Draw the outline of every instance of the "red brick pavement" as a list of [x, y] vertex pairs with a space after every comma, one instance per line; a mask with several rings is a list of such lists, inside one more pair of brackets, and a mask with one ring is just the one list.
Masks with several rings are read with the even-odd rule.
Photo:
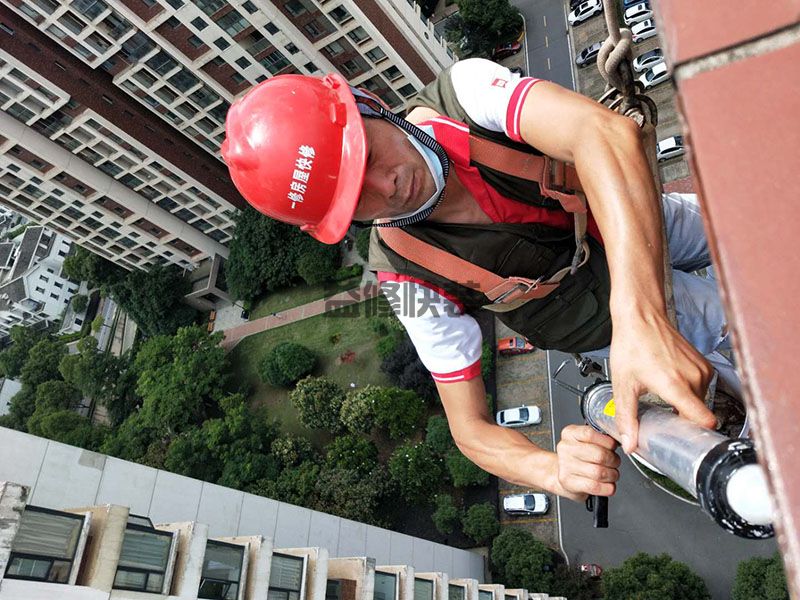
[[321, 314], [325, 312], [368, 300], [377, 296], [379, 292], [379, 286], [372, 281], [359, 288], [347, 291], [273, 314], [226, 330], [221, 344], [226, 350], [230, 350], [242, 339], [248, 336]]

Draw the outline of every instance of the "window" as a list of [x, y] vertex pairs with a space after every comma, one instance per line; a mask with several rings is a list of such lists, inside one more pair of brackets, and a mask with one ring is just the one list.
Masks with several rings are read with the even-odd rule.
[[50, 296], [50, 298], [55, 299], [59, 299], [59, 295], [55, 293], [51, 293]]
[[191, 21], [191, 24], [199, 31], [201, 31], [207, 27], [208, 25], [201, 17], [197, 17]]
[[376, 571], [374, 581], [374, 600], [395, 600], [397, 589], [397, 576], [394, 574]]
[[245, 84], [246, 80], [243, 76], [238, 73], [233, 73], [230, 77], [232, 81], [238, 85]]
[[170, 83], [181, 92], [185, 92], [199, 84], [199, 79], [185, 68], [181, 68], [177, 73], [168, 79], [169, 84]]
[[493, 600], [493, 593], [490, 591], [483, 590], [479, 590], [479, 600]]
[[43, 294], [45, 291], [45, 289], [40, 287], [36, 287], [35, 290], [37, 292]]
[[130, 515], [123, 540], [118, 566], [113, 585], [114, 589], [121, 589], [157, 593], [161, 593], [164, 587], [164, 576], [169, 558], [173, 535], [169, 532], [158, 531], [149, 524], [149, 520]]
[[268, 600], [301, 600], [302, 596], [305, 567], [305, 559], [301, 557], [290, 556], [277, 553], [273, 553], [271, 561], [270, 579], [268, 593]]
[[429, 580], [421, 579], [415, 577], [414, 582], [414, 600], [433, 600], [433, 596], [434, 588], [433, 581]]
[[318, 37], [322, 35], [323, 31], [319, 24], [316, 20], [313, 20], [303, 26], [304, 31], [312, 38]]
[[57, 583], [67, 583], [71, 572], [84, 522], [84, 516], [48, 510], [28, 505], [22, 514], [18, 531], [13, 541], [5, 575], [7, 578], [36, 580]]
[[213, 540], [208, 540], [203, 563], [202, 577], [197, 598], [219, 600], [237, 600], [245, 547], [229, 544]]
[[405, 97], [408, 98], [416, 94], [416, 90], [412, 84], [406, 84], [397, 90]]
[[294, 43], [290, 43], [284, 47], [291, 54], [295, 54], [299, 52], [299, 50]]
[[345, 48], [338, 39], [332, 42], [322, 49], [327, 53], [329, 57], [334, 57], [344, 52]]
[[264, 26], [267, 32], [271, 35], [278, 33], [278, 28], [271, 22], [269, 22]]
[[257, 8], [256, 7], [250, 0], [246, 0], [242, 5], [245, 10], [250, 14], [257, 12]]
[[165, 21], [165, 24], [169, 27], [173, 29], [175, 29], [182, 25], [181, 24], [181, 23], [176, 17], [172, 16]]
[[217, 24], [231, 36], [233, 36], [245, 29], [250, 25], [247, 21], [241, 14], [236, 11], [231, 11], [217, 20]]
[[369, 35], [363, 27], [358, 26], [347, 34], [350, 39], [356, 43], [360, 43], [370, 39]]
[[283, 54], [276, 50], [275, 50], [258, 62], [274, 75], [291, 63], [285, 58]]
[[460, 585], [449, 584], [448, 593], [448, 600], [465, 600], [466, 596], [465, 587]]
[[342, 6], [338, 6], [332, 10], [329, 14], [337, 23], [342, 24], [352, 19], [352, 15]]
[[386, 69], [382, 73], [385, 77], [391, 81], [395, 80], [402, 76], [402, 72], [394, 65]]
[[306, 7], [298, 0], [290, 0], [284, 4], [286, 9], [292, 16], [297, 17], [303, 14], [307, 11]]
[[385, 52], [379, 47], [375, 47], [365, 53], [367, 58], [374, 63], [378, 63], [386, 58]]
[[193, 47], [198, 48], [202, 47], [204, 44], [203, 40], [202, 40], [198, 37], [196, 35], [192, 34], [187, 39], [187, 40]]
[[236, 64], [241, 68], [244, 69], [250, 66], [251, 64], [249, 60], [245, 57], [241, 57], [235, 60]]
[[224, 50], [228, 48], [230, 46], [230, 42], [229, 42], [225, 39], [221, 37], [214, 41], [214, 43], [220, 50]]

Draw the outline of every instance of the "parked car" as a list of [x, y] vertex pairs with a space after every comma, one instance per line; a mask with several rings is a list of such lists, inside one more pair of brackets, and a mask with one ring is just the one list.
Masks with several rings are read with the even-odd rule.
[[648, 19], [635, 24], [630, 28], [632, 33], [632, 40], [634, 43], [638, 43], [656, 35], [657, 33], [654, 21], [652, 19]]
[[548, 513], [550, 504], [549, 499], [544, 493], [525, 493], [509, 495], [503, 498], [503, 508], [506, 513], [512, 515], [539, 515]]
[[670, 79], [671, 75], [665, 62], [660, 62], [655, 65], [646, 71], [638, 80], [646, 90], [650, 89]]
[[591, 563], [580, 564], [579, 568], [582, 573], [586, 573], [590, 578], [596, 578], [602, 576], [603, 569], [599, 565]]
[[624, 0], [623, 3], [623, 8], [626, 9], [631, 6], [632, 6], [641, 2], [641, 0]]
[[679, 135], [674, 135], [659, 141], [656, 147], [656, 154], [658, 162], [662, 162], [682, 155], [685, 153], [685, 149], [683, 136]]
[[664, 61], [664, 56], [663, 52], [660, 48], [656, 48], [638, 56], [633, 60], [632, 65], [635, 72], [642, 72], [660, 62]]
[[524, 338], [519, 336], [513, 336], [500, 339], [497, 344], [497, 349], [499, 354], [504, 356], [509, 355], [523, 354], [531, 352], [535, 350], [535, 347]]
[[639, 4], [636, 4], [625, 10], [624, 19], [626, 25], [631, 25], [648, 19], [652, 19], [653, 15], [653, 12], [647, 2], [643, 2]]
[[515, 41], [500, 45], [497, 45], [492, 52], [492, 59], [496, 61], [503, 59], [518, 53], [522, 48], [522, 43]]
[[542, 417], [540, 408], [535, 406], [526, 406], [524, 405], [519, 407], [506, 409], [497, 412], [496, 417], [497, 424], [504, 427], [513, 428], [524, 427], [541, 423]]
[[603, 5], [601, 0], [588, 0], [577, 6], [568, 16], [569, 23], [574, 26], [579, 24], [597, 14], [601, 13], [603, 10]]
[[[569, 10], [571, 11], [578, 7], [581, 3], [585, 1], [586, 0], [570, 0]], [[635, 1], [639, 1], [641, 0], [637, 0]]]
[[575, 62], [578, 67], [584, 67], [595, 62], [597, 56], [602, 45], [601, 41], [584, 48], [577, 54]]

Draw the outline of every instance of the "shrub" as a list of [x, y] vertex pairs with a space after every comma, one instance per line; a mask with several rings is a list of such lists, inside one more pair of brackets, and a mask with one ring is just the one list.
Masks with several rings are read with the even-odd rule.
[[333, 279], [336, 281], [342, 281], [353, 278], [362, 276], [363, 270], [363, 266], [359, 264], [353, 264], [353, 265], [341, 267], [334, 272]]
[[393, 480], [397, 485], [403, 498], [408, 502], [413, 503], [421, 502], [428, 498], [432, 491], [432, 485], [441, 479], [442, 471], [441, 459], [435, 457], [428, 446], [423, 443], [400, 445], [392, 454], [388, 462], [389, 472]]
[[434, 502], [436, 508], [432, 515], [432, 519], [435, 527], [441, 534], [446, 535], [450, 534], [459, 523], [461, 519], [460, 511], [453, 502], [452, 496], [445, 494], [436, 495]]
[[309, 285], [318, 284], [333, 278], [337, 270], [340, 260], [339, 250], [338, 246], [333, 246], [322, 244], [310, 244], [304, 250], [303, 254], [298, 258], [296, 263], [297, 271], [301, 278]]
[[283, 468], [291, 468], [313, 457], [313, 449], [310, 443], [307, 439], [289, 434], [285, 434], [275, 439], [270, 446], [271, 455], [280, 463]]
[[376, 345], [376, 350], [379, 356], [384, 359], [391, 355], [396, 349], [399, 343], [398, 336], [394, 335], [387, 335], [381, 338]]
[[550, 591], [553, 580], [553, 552], [529, 532], [513, 527], [505, 527], [494, 540], [491, 549], [490, 556], [496, 580], [504, 582], [506, 586], [511, 588], [520, 587], [528, 589], [534, 589], [541, 592]]
[[338, 437], [327, 447], [326, 463], [328, 467], [353, 471], [365, 476], [372, 472], [378, 465], [378, 452], [376, 446], [370, 441], [357, 435], [350, 434]]
[[338, 433], [343, 429], [340, 420], [340, 410], [346, 394], [339, 385], [324, 377], [315, 378], [310, 376], [299, 381], [296, 387], [289, 396], [292, 403], [298, 411], [301, 422], [308, 427], [326, 430], [333, 433]]
[[489, 473], [481, 469], [460, 452], [457, 448], [453, 448], [447, 455], [445, 460], [449, 474], [455, 487], [481, 486], [488, 484], [490, 476]]
[[463, 520], [463, 529], [464, 533], [473, 539], [476, 543], [481, 544], [486, 542], [497, 534], [499, 530], [499, 524], [494, 506], [489, 502], [471, 505], [467, 510]]
[[375, 386], [367, 385], [365, 387], [349, 391], [346, 396], [342, 404], [340, 414], [340, 420], [343, 426], [352, 433], [370, 433], [375, 424], [374, 413], [374, 400], [375, 394], [381, 389]]
[[287, 388], [312, 372], [316, 364], [316, 357], [311, 350], [299, 344], [291, 342], [283, 342], [274, 347], [262, 360], [259, 367], [259, 372], [262, 380], [274, 386]]
[[72, 297], [72, 306], [73, 310], [77, 313], [81, 313], [87, 308], [89, 299], [86, 295], [77, 294]]
[[374, 411], [376, 424], [386, 429], [391, 439], [399, 439], [410, 436], [414, 432], [425, 413], [425, 402], [411, 390], [396, 388], [379, 388], [374, 397]]
[[484, 341], [482, 345], [481, 364], [481, 374], [483, 379], [486, 380], [490, 377], [494, 370], [495, 354], [493, 345], [486, 341]]
[[92, 333], [98, 333], [104, 324], [104, 319], [102, 315], [98, 315], [91, 323], [91, 329]]
[[449, 429], [448, 423], [445, 417], [438, 415], [433, 415], [428, 420], [426, 431], [426, 443], [434, 453], [445, 456], [455, 445]]
[[771, 558], [757, 557], [739, 563], [731, 595], [732, 600], [750, 600], [756, 598], [766, 600], [789, 600], [786, 577], [780, 555], [776, 553]]
[[386, 336], [389, 332], [388, 319], [379, 316], [369, 317], [369, 323], [370, 327], [375, 334], [381, 337]]
[[605, 600], [627, 600], [631, 598], [643, 597], [676, 600], [710, 600], [710, 595], [703, 580], [685, 564], [674, 560], [665, 553], [655, 556], [640, 552], [623, 562], [619, 567], [607, 569], [604, 573], [602, 581]]
[[356, 234], [356, 240], [355, 244], [357, 252], [364, 262], [368, 261], [369, 247], [371, 232], [371, 227], [366, 227], [359, 230]]
[[413, 344], [405, 334], [393, 352], [382, 361], [381, 369], [397, 387], [413, 390], [420, 396], [427, 400], [432, 400], [437, 397], [435, 384], [429, 372], [419, 359]]

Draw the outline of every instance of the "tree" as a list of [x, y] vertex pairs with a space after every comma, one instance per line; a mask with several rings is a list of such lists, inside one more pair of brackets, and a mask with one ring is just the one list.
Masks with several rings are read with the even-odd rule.
[[459, 12], [448, 24], [446, 36], [449, 41], [459, 43], [459, 50], [462, 57], [470, 56], [474, 54], [488, 56], [496, 45], [509, 41], [519, 34], [522, 27], [522, 17], [518, 10], [507, 0], [458, 0]]
[[23, 385], [21, 389], [12, 397], [10, 401], [8, 414], [3, 417], [3, 426], [13, 428], [22, 431], [27, 431], [27, 423], [29, 419], [34, 413], [36, 406], [35, 407], [36, 389], [30, 386]]
[[63, 260], [62, 272], [70, 279], [76, 282], [86, 281], [91, 288], [107, 285], [111, 285], [125, 276], [126, 271], [104, 258], [80, 246], [74, 246], [75, 250]]
[[40, 384], [50, 380], [62, 379], [58, 367], [62, 358], [67, 354], [67, 348], [64, 343], [52, 338], [43, 338], [30, 349], [27, 359], [21, 369], [20, 378], [23, 384], [35, 388]]
[[73, 310], [77, 313], [81, 313], [86, 309], [88, 305], [89, 299], [86, 295], [78, 294], [73, 295], [71, 302]]
[[0, 376], [14, 379], [18, 377], [31, 349], [44, 337], [44, 333], [30, 327], [26, 327], [15, 325], [10, 329], [10, 345], [7, 349], [0, 353]]
[[368, 260], [371, 233], [372, 227], [365, 227], [357, 230], [355, 245], [358, 254], [366, 263]]
[[147, 453], [149, 446], [161, 438], [156, 427], [145, 418], [141, 411], [133, 413], [122, 422], [105, 440], [101, 448], [102, 453], [114, 456], [126, 460], [140, 462]]
[[464, 533], [473, 539], [476, 543], [481, 544], [486, 542], [499, 532], [499, 522], [496, 515], [495, 507], [491, 503], [487, 503], [473, 504], [468, 508], [463, 519], [463, 529]]
[[276, 387], [289, 387], [313, 371], [317, 361], [315, 354], [309, 349], [299, 344], [291, 342], [282, 342], [274, 347], [262, 360], [259, 366], [259, 372], [262, 380]]
[[75, 408], [80, 402], [81, 399], [79, 390], [67, 382], [60, 380], [51, 380], [40, 384], [36, 388], [35, 396], [36, 410], [42, 412], [52, 412], [60, 410], [66, 410]]
[[300, 506], [312, 506], [316, 504], [317, 485], [322, 467], [313, 460], [308, 460], [293, 468], [284, 470], [274, 479], [263, 477], [256, 482], [247, 490], [252, 493]]
[[455, 445], [446, 418], [440, 415], [433, 415], [428, 420], [426, 431], [426, 443], [431, 449], [435, 453], [442, 456], [446, 455]]
[[56, 411], [39, 414], [35, 413], [29, 421], [29, 433], [67, 444], [95, 451], [100, 448], [107, 433], [107, 428], [100, 426], [94, 427], [87, 417], [81, 416], [73, 410], [56, 410]]
[[397, 447], [390, 457], [388, 462], [389, 472], [393, 481], [397, 484], [402, 496], [407, 502], [416, 503], [429, 499], [442, 475], [442, 468], [441, 459], [435, 457], [428, 446], [423, 443], [411, 443]]
[[303, 253], [298, 257], [296, 265], [298, 275], [309, 285], [315, 285], [332, 279], [341, 262], [341, 257], [338, 245], [331, 245], [316, 243], [307, 245]]
[[331, 469], [343, 469], [352, 471], [362, 476], [369, 475], [378, 465], [378, 451], [375, 445], [369, 440], [353, 434], [338, 436], [327, 448], [326, 461], [327, 467]]
[[380, 393], [380, 389], [378, 386], [368, 385], [362, 388], [358, 388], [348, 391], [342, 405], [340, 413], [340, 420], [343, 426], [349, 431], [353, 433], [370, 433], [374, 426], [375, 421], [374, 416], [374, 399], [376, 394]]
[[391, 354], [384, 359], [381, 364], [381, 369], [397, 387], [414, 391], [421, 397], [427, 400], [432, 400], [437, 397], [435, 384], [429, 372], [419, 360], [416, 350], [407, 334], [404, 334], [402, 340]]
[[757, 598], [761, 600], [790, 600], [785, 573], [780, 555], [776, 552], [771, 558], [757, 557], [739, 563], [731, 595], [732, 600], [749, 600]]
[[550, 591], [553, 581], [554, 561], [553, 553], [550, 549], [528, 532], [514, 527], [504, 527], [493, 541], [490, 554], [491, 562], [497, 581], [503, 582], [507, 587], [513, 588], [520, 587], [541, 592]]
[[162, 335], [172, 335], [181, 327], [191, 325], [197, 316], [197, 311], [183, 302], [183, 297], [191, 291], [191, 283], [183, 277], [179, 269], [173, 265], [168, 266], [154, 266], [148, 271], [135, 270], [130, 272], [121, 280], [110, 286], [111, 295], [132, 318], [147, 336]]
[[457, 448], [453, 448], [447, 454], [445, 460], [448, 472], [455, 487], [481, 486], [489, 484], [490, 474], [476, 465], [460, 452]]
[[410, 390], [395, 388], [380, 388], [374, 395], [374, 412], [376, 424], [386, 429], [391, 439], [401, 439], [410, 436], [417, 428], [425, 412], [425, 403], [416, 393]]
[[187, 431], [174, 437], [169, 444], [165, 455], [164, 464], [166, 469], [175, 473], [202, 480], [215, 482], [221, 476], [222, 467], [214, 451], [209, 446], [207, 436], [207, 430], [203, 428], [196, 428]]
[[703, 580], [683, 563], [675, 561], [666, 553], [655, 556], [640, 552], [626, 560], [618, 567], [605, 570], [602, 579], [605, 600], [627, 600], [631, 598], [639, 598], [643, 600], [710, 600], [710, 595]]
[[146, 341], [138, 352], [134, 364], [138, 377], [136, 390], [143, 399], [142, 413], [148, 425], [167, 435], [178, 433], [202, 422], [207, 415], [207, 408], [215, 405], [223, 394], [222, 387], [226, 380], [227, 362], [223, 348], [218, 345], [223, 335], [219, 333], [210, 335], [200, 326], [180, 328], [175, 336], [156, 336]]
[[314, 508], [318, 510], [356, 521], [378, 525], [382, 524], [376, 515], [381, 497], [385, 494], [387, 478], [381, 467], [377, 467], [372, 471], [366, 474], [350, 469], [338, 467], [330, 467], [321, 469], [315, 490], [317, 498]]
[[308, 440], [291, 434], [284, 434], [275, 439], [272, 443], [270, 449], [273, 456], [279, 463], [282, 468], [290, 468], [314, 457], [314, 452], [313, 448]]
[[289, 395], [291, 402], [298, 411], [301, 422], [308, 427], [326, 430], [333, 433], [341, 432], [340, 411], [346, 394], [339, 385], [324, 377], [313, 377], [309, 376], [299, 381], [296, 387]]
[[441, 534], [446, 535], [450, 534], [461, 521], [461, 512], [453, 501], [452, 496], [445, 494], [438, 494], [434, 499], [435, 509], [432, 515], [432, 519], [435, 527]]

